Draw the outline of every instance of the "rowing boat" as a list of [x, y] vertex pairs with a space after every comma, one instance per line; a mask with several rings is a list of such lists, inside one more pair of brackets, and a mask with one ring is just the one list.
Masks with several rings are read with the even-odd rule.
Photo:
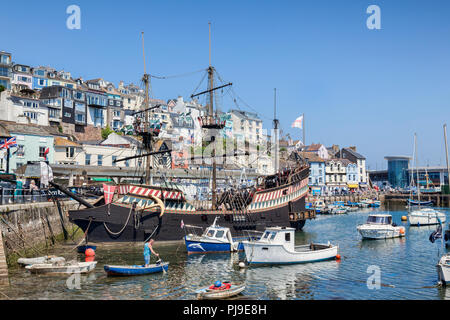
[[49, 256], [41, 256], [43, 257], [27, 258], [20, 258], [16, 261], [19, 265], [24, 266], [36, 264], [48, 264], [59, 263], [63, 263], [65, 262], [65, 258], [63, 257]]
[[90, 262], [81, 262], [69, 263], [37, 264], [29, 265], [24, 267], [32, 273], [39, 274], [65, 274], [84, 273], [88, 273], [94, 270], [97, 263], [97, 261]]

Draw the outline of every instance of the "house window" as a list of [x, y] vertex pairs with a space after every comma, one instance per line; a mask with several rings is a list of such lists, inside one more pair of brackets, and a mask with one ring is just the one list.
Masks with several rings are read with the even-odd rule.
[[129, 160], [126, 160], [125, 162], [125, 166], [128, 167], [130, 166], [130, 164]]
[[91, 163], [91, 156], [90, 154], [86, 154], [85, 157], [85, 165], [90, 165]]
[[85, 120], [85, 116], [82, 114], [76, 114], [76, 121], [79, 122], [83, 122], [84, 124]]
[[102, 166], [103, 160], [103, 156], [102, 155], [98, 155], [97, 165], [100, 166]]
[[24, 112], [24, 116], [32, 120], [36, 120], [37, 118], [37, 114], [34, 112]]
[[66, 157], [69, 158], [73, 158], [74, 156], [75, 148], [73, 147], [67, 147], [66, 150]]
[[24, 145], [19, 145], [18, 144], [16, 153], [18, 157], [24, 157], [25, 155]]
[[47, 148], [44, 146], [40, 146], [39, 149], [39, 156], [40, 158], [44, 158], [46, 157], [46, 153], [45, 152]]

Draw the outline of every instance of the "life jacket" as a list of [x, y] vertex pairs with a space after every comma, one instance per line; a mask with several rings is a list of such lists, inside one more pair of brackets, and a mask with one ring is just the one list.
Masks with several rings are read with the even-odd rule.
[[216, 290], [229, 290], [231, 288], [231, 284], [229, 283], [224, 283], [221, 287], [217, 287], [213, 285], [209, 287], [209, 289]]

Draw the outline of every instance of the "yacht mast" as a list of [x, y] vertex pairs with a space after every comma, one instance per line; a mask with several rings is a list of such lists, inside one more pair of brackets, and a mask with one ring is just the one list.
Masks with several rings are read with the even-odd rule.
[[[408, 205], [409, 210], [411, 206], [411, 202], [413, 199], [412, 186], [414, 186], [414, 167], [412, 164], [412, 167], [410, 171], [410, 186], [409, 184], [410, 194], [408, 204]], [[414, 163], [416, 148], [415, 150], [416, 144], [416, 137], [414, 134], [413, 152], [412, 159], [413, 163]]]
[[414, 134], [415, 140], [415, 152], [416, 160], [415, 158], [416, 166], [417, 184], [418, 202], [419, 210], [420, 208], [420, 190], [419, 175], [418, 162], [417, 157], [418, 159], [417, 153], [418, 155], [417, 148], [417, 135], [416, 133]]
[[[450, 170], [449, 161], [448, 150], [447, 133], [447, 126], [445, 123], [443, 127], [444, 129], [444, 138], [445, 142], [446, 158], [447, 169], [448, 177], [448, 183], [450, 189]], [[444, 181], [445, 183], [445, 178]]]

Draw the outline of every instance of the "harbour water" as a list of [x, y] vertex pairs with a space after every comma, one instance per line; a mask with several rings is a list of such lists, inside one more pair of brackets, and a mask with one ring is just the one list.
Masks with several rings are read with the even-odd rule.
[[[95, 271], [89, 275], [82, 275], [77, 290], [75, 281], [69, 281], [70, 290], [67, 284], [67, 277], [33, 275], [19, 267], [9, 269], [10, 287], [0, 288], [0, 299], [137, 299], [196, 299], [195, 290], [203, 286], [208, 286], [216, 280], [229, 280], [240, 283], [245, 282], [247, 287], [240, 299], [434, 299], [450, 299], [450, 290], [437, 285], [437, 274], [435, 265], [443, 251], [440, 238], [433, 244], [428, 239], [431, 232], [435, 230], [436, 226], [413, 227], [401, 221], [401, 216], [408, 214], [403, 210], [388, 211], [381, 209], [367, 209], [342, 215], [324, 215], [307, 222], [303, 231], [296, 234], [296, 244], [303, 244], [314, 242], [325, 243], [330, 241], [339, 245], [342, 259], [310, 264], [261, 267], [252, 267], [240, 270], [236, 263], [244, 257], [243, 253], [233, 254], [187, 255], [183, 243], [159, 245], [155, 249], [165, 261], [170, 261], [169, 272], [145, 276], [121, 278], [108, 278], [103, 270], [104, 264], [143, 264], [142, 245], [111, 244], [98, 246], [96, 253], [97, 266]], [[362, 240], [355, 227], [365, 222], [369, 213], [375, 212], [388, 212], [393, 215], [393, 222], [406, 227], [406, 237], [387, 240]], [[61, 255], [69, 259], [84, 260], [84, 255], [75, 252], [73, 243], [65, 243], [51, 250], [50, 254]], [[368, 273], [369, 266], [380, 270], [381, 284], [379, 289], [368, 289], [367, 281], [374, 271]], [[446, 213], [448, 222], [450, 215], [450, 209], [438, 209]]]

